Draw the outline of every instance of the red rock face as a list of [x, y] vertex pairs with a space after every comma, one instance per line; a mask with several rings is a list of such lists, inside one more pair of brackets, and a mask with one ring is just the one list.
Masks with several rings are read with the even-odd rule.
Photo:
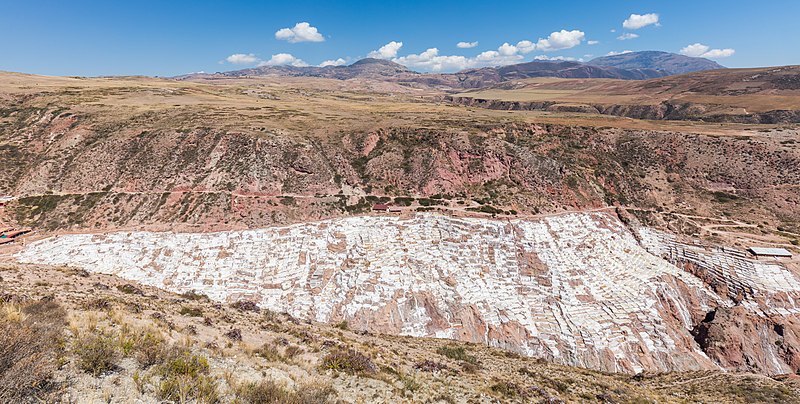
[[706, 354], [725, 368], [740, 371], [750, 371], [772, 373], [796, 373], [800, 368], [800, 357], [798, 353], [800, 328], [796, 317], [780, 317], [774, 318], [754, 316], [741, 305], [730, 308], [722, 308], [709, 312], [706, 318], [691, 331], [695, 339]]

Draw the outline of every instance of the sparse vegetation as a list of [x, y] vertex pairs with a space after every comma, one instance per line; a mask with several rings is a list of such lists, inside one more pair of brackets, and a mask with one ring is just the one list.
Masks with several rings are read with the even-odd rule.
[[[122, 292], [113, 277], [93, 275], [87, 278], [66, 271], [37, 269], [62, 294], [62, 281], [79, 288], [107, 285], [102, 295], [86, 299], [83, 295], [65, 293], [55, 299], [66, 299], [69, 314], [51, 298], [19, 302], [4, 292], [0, 296], [0, 331], [21, 343], [0, 344], [0, 381], [16, 381], [0, 384], [2, 401], [18, 402], [20, 397], [47, 400], [70, 390], [70, 396], [81, 398], [105, 385], [104, 400], [118, 401], [221, 402], [325, 403], [338, 401], [388, 401], [459, 402], [484, 394], [502, 401], [590, 401], [623, 402], [723, 401], [794, 402], [800, 391], [775, 379], [746, 377], [720, 372], [672, 373], [635, 377], [560, 366], [483, 346], [386, 336], [375, 339], [329, 325], [305, 323], [268, 311], [255, 312], [221, 305], [202, 299], [189, 299], [191, 304], [226, 327], [211, 326], [197, 335], [188, 331], [199, 319], [179, 314], [185, 305], [175, 304], [177, 295], [149, 290], [147, 296]], [[3, 281], [15, 292], [33, 293], [38, 276], [20, 278], [3, 273]], [[255, 340], [267, 341], [255, 351], [242, 341], [219, 347], [232, 331], [252, 333]], [[294, 385], [281, 382], [287, 371], [302, 375]], [[259, 372], [266, 359], [270, 374]], [[445, 385], [435, 382], [443, 377], [453, 381]], [[268, 316], [273, 327], [262, 328]], [[97, 300], [108, 302], [100, 306], [90, 302]]]
[[0, 304], [0, 368], [0, 402], [20, 402], [24, 400], [47, 400], [55, 395], [58, 388], [51, 379], [58, 365], [57, 361], [61, 354], [62, 333], [65, 325], [65, 312], [58, 303], [50, 300], [44, 300], [25, 304], [5, 303]]
[[379, 370], [369, 357], [353, 349], [347, 349], [337, 348], [332, 352], [323, 357], [321, 367], [324, 369], [329, 369], [354, 374], [375, 374]]
[[114, 336], [100, 331], [95, 332], [87, 332], [77, 337], [73, 343], [72, 351], [75, 356], [80, 369], [95, 376], [113, 371], [117, 367], [117, 363], [121, 357], [121, 353], [118, 347], [118, 343]]
[[328, 385], [304, 384], [298, 386], [296, 390], [291, 390], [279, 385], [271, 380], [260, 380], [262, 381], [243, 383], [236, 387], [235, 392], [236, 398], [244, 404], [323, 404], [335, 401], [331, 399], [336, 395], [335, 389]]
[[437, 353], [453, 360], [460, 361], [471, 364], [477, 364], [477, 359], [474, 355], [469, 354], [465, 347], [460, 345], [448, 345], [437, 348]]

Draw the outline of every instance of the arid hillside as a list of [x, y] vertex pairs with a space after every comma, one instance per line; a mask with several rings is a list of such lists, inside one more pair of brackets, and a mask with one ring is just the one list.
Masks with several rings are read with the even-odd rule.
[[[793, 128], [730, 124], [666, 123], [579, 114], [476, 109], [436, 103], [437, 94], [373, 81], [358, 82], [308, 78], [203, 80], [194, 82], [139, 78], [81, 79], [0, 74], [0, 157], [5, 164], [0, 176], [0, 193], [15, 198], [4, 207], [4, 221], [13, 226], [30, 226], [40, 231], [125, 228], [197, 230], [249, 228], [364, 213], [375, 203], [388, 201], [408, 211], [438, 210], [458, 215], [490, 215], [512, 217], [621, 205], [668, 213], [739, 220], [754, 226], [746, 231], [787, 244], [797, 235], [800, 212], [800, 139]], [[706, 233], [702, 226], [672, 226], [687, 234]], [[670, 217], [653, 223], [670, 225]]]
[[641, 119], [664, 120], [700, 120], [710, 122], [773, 123], [800, 123], [800, 65], [765, 68], [712, 70], [640, 81], [581, 79], [560, 79], [550, 78], [509, 81], [489, 88], [448, 96], [449, 100], [460, 104], [507, 110], [540, 110], [605, 114]]
[[78, 402], [136, 402], [265, 403], [412, 402], [436, 403], [565, 402], [640, 402], [644, 403], [723, 402], [790, 402], [800, 400], [800, 385], [794, 377], [767, 377], [753, 374], [706, 371], [632, 375], [607, 373], [553, 364], [476, 344], [455, 343], [444, 340], [402, 337], [350, 331], [347, 322], [331, 325], [300, 321], [289, 315], [262, 309], [245, 300], [223, 306], [198, 293], [174, 294], [107, 276], [69, 268], [5, 265], [0, 270], [3, 288], [0, 292], [0, 329], [6, 343], [0, 347], [0, 400], [7, 402], [73, 401]]

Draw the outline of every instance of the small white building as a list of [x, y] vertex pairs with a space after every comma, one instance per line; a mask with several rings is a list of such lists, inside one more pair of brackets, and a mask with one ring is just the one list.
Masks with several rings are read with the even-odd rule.
[[791, 252], [783, 248], [752, 247], [747, 250], [757, 257], [770, 257], [791, 258], [792, 256]]

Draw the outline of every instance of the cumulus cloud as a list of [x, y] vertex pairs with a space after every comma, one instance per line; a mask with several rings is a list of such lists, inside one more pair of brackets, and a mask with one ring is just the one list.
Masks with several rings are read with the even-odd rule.
[[552, 57], [545, 55], [539, 55], [535, 57], [534, 56], [534, 60], [543, 61], [578, 61], [582, 62], [583, 60], [582, 58], [578, 58], [561, 56]]
[[681, 49], [680, 53], [684, 55], [693, 57], [714, 58], [722, 58], [732, 56], [735, 52], [735, 50], [730, 48], [720, 49], [712, 49], [708, 46], [700, 43], [696, 43], [687, 46]]
[[225, 59], [228, 63], [235, 64], [253, 64], [258, 63], [259, 59], [256, 55], [251, 53], [247, 54], [237, 53], [238, 54], [233, 54], [229, 56]]
[[622, 25], [624, 28], [633, 30], [642, 28], [649, 25], [659, 25], [659, 15], [655, 13], [649, 13], [643, 15], [635, 14], [631, 14], [630, 17], [625, 20]]
[[624, 54], [631, 53], [633, 52], [630, 50], [625, 50], [620, 52], [612, 51], [609, 52], [605, 55], [608, 56], [620, 55]]
[[[397, 52], [403, 46], [402, 42], [390, 42], [379, 49], [369, 53], [369, 57], [388, 59], [413, 69], [432, 71], [454, 71], [472, 68], [507, 65], [523, 62], [526, 54], [537, 50], [546, 52], [571, 48], [580, 44], [585, 38], [585, 33], [578, 30], [552, 32], [547, 38], [540, 38], [536, 43], [525, 39], [514, 44], [507, 42], [502, 44], [495, 50], [487, 50], [474, 57], [468, 57], [457, 55], [440, 55], [438, 48], [430, 48], [421, 53], [397, 57]], [[551, 58], [539, 56], [536, 60], [581, 60], [564, 56]], [[463, 43], [470, 46], [474, 43]], [[459, 47], [466, 48], [459, 43]]]
[[595, 45], [600, 43], [599, 41], [595, 40], [591, 40], [587, 41], [587, 44], [590, 45]]
[[569, 31], [565, 30], [561, 30], [550, 34], [546, 39], [539, 39], [535, 45], [535, 49], [543, 51], [553, 51], [572, 48], [580, 44], [585, 39], [585, 33], [579, 30], [573, 30]]
[[347, 62], [346, 60], [342, 58], [337, 58], [339, 59], [331, 60], [326, 60], [319, 64], [319, 67], [334, 66], [341, 66], [346, 64]]
[[439, 55], [439, 50], [436, 48], [430, 48], [419, 54], [413, 54], [393, 59], [394, 62], [401, 64], [410, 68], [414, 68], [431, 71], [442, 71], [461, 70], [470, 66], [470, 62], [467, 57], [454, 55], [450, 56]]
[[372, 58], [385, 59], [391, 59], [396, 57], [399, 50], [403, 45], [403, 42], [391, 41], [377, 50], [373, 51], [368, 54], [368, 57]]
[[496, 50], [491, 50], [482, 52], [474, 57], [467, 57], [459, 55], [440, 55], [438, 48], [430, 48], [419, 54], [412, 54], [401, 57], [393, 58], [392, 61], [403, 65], [413, 69], [438, 72], [445, 71], [457, 71], [472, 68], [513, 64], [522, 62], [524, 58], [520, 53], [519, 47], [505, 43]]
[[259, 66], [279, 66], [288, 65], [296, 67], [305, 67], [309, 65], [302, 60], [290, 54], [286, 53], [280, 53], [271, 56], [270, 60], [259, 63]]
[[299, 22], [292, 28], [282, 28], [275, 33], [275, 38], [279, 40], [285, 40], [291, 43], [306, 42], [320, 42], [324, 41], [324, 37], [319, 33], [317, 28], [312, 26], [307, 22]]
[[463, 49], [467, 49], [476, 47], [478, 46], [478, 42], [477, 41], [471, 42], [467, 42], [461, 41], [463, 42], [458, 42], [456, 46], [459, 48]]
[[634, 33], [625, 33], [617, 37], [618, 40], [627, 40], [634, 39], [639, 37], [639, 35]]

